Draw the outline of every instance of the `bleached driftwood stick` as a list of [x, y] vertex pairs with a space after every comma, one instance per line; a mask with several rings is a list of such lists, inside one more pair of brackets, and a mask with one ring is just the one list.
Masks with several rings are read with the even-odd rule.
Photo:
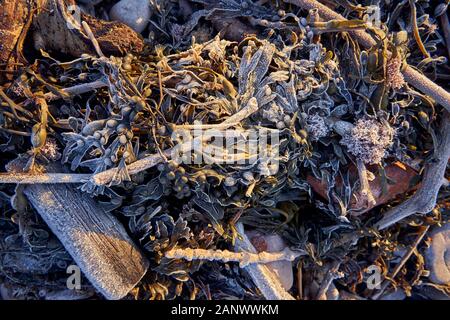
[[[449, 111], [450, 111], [450, 93], [407, 64], [402, 71], [405, 80], [411, 85], [422, 91], [425, 94], [431, 97]], [[287, 3], [290, 3], [298, 6], [306, 10], [317, 9], [320, 16], [326, 20], [346, 20], [343, 16], [337, 13], [323, 4], [315, 0], [283, 0]], [[354, 31], [349, 31], [357, 40], [360, 44], [366, 48], [372, 47], [376, 45], [376, 42], [371, 35], [364, 31], [360, 30], [352, 30]]]
[[66, 183], [73, 184], [86, 182], [92, 175], [90, 174], [81, 174], [59, 173], [46, 173], [40, 174], [18, 173], [0, 173], [0, 184], [4, 183], [5, 184], [9, 183], [18, 184], [51, 184]]
[[416, 213], [420, 213], [424, 214], [430, 212], [435, 207], [439, 190], [443, 183], [446, 169], [450, 155], [450, 114], [445, 111], [440, 130], [440, 140], [434, 151], [434, 157], [425, 166], [423, 179], [421, 185], [414, 195], [402, 203], [386, 212], [381, 220], [377, 224], [378, 229], [384, 229], [399, 221], [404, 218]]
[[[250, 264], [244, 268], [249, 274], [252, 279], [265, 298], [269, 300], [295, 300], [293, 296], [288, 293], [283, 287], [280, 281], [272, 271], [268, 267], [263, 264]], [[235, 246], [237, 252], [244, 251], [254, 253], [256, 254], [256, 250], [246, 235], [242, 223], [237, 223], [236, 227], [242, 239], [237, 238]]]
[[250, 264], [263, 264], [271, 262], [286, 260], [284, 261], [293, 261], [302, 254], [293, 251], [288, 248], [282, 251], [276, 252], [262, 252], [258, 253], [246, 252], [234, 252], [226, 250], [218, 250], [196, 249], [187, 248], [185, 249], [173, 249], [165, 253], [165, 257], [173, 259], [184, 259], [189, 261], [196, 260], [221, 261], [224, 262], [239, 262], [241, 267], [245, 267]]
[[[114, 216], [108, 213], [91, 197], [70, 184], [30, 184], [24, 187], [23, 192], [26, 197], [60, 241], [93, 286], [108, 299], [121, 299], [130, 292], [146, 273], [149, 265], [148, 261], [131, 239], [122, 225]], [[7, 165], [7, 169], [13, 172], [20, 172], [24, 164], [17, 160], [14, 160]], [[60, 165], [53, 163], [45, 168], [51, 170], [64, 171]]]

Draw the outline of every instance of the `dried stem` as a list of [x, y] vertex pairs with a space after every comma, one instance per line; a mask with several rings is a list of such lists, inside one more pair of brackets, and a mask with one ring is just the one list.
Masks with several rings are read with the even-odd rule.
[[[136, 161], [127, 166], [128, 173], [131, 175], [136, 174], [140, 172], [148, 169], [152, 167], [165, 160], [163, 156], [159, 154], [154, 154], [149, 156], [142, 159]], [[91, 179], [92, 182], [97, 185], [108, 185], [119, 173], [119, 168], [112, 168], [99, 173], [92, 176]], [[170, 156], [170, 149], [163, 152], [165, 156]]]
[[430, 58], [430, 56], [425, 47], [420, 37], [420, 36], [417, 23], [417, 12], [415, 2], [415, 0], [409, 0], [409, 2], [411, 13], [411, 25], [412, 23], [414, 37], [420, 50], [425, 57], [426, 58]]
[[[70, 95], [78, 95], [92, 91], [99, 88], [105, 87], [108, 85], [104, 81], [98, 80], [88, 83], [81, 84], [66, 88], [62, 89], [61, 91]], [[61, 98], [62, 97], [51, 92], [49, 92], [45, 94], [45, 98], [47, 101], [51, 101], [56, 100]]]
[[[417, 88], [434, 99], [438, 103], [450, 111], [450, 93], [444, 89], [410, 66], [406, 65], [402, 72], [406, 81], [413, 86]], [[317, 9], [321, 17], [327, 20], [340, 20], [345, 19], [343, 16], [337, 13], [326, 6], [314, 0], [285, 0], [285, 2], [293, 4], [307, 10]], [[372, 47], [376, 45], [376, 41], [367, 32], [359, 30], [348, 31], [356, 38], [358, 42], [366, 48]]]
[[[420, 233], [417, 237], [416, 239], [409, 249], [402, 258], [400, 262], [398, 263], [393, 271], [389, 277], [389, 279], [393, 280], [397, 275], [404, 265], [409, 259], [414, 251], [422, 240], [428, 231], [430, 227], [431, 226], [426, 226]], [[380, 290], [372, 297], [373, 300], [377, 300], [384, 292], [391, 283], [390, 281], [386, 280], [382, 283]]]
[[244, 252], [234, 252], [226, 250], [218, 250], [196, 249], [187, 248], [185, 249], [173, 249], [165, 253], [165, 257], [173, 259], [184, 259], [189, 261], [196, 260], [203, 260], [214, 261], [231, 262], [229, 261], [239, 262], [241, 267], [245, 267], [251, 264], [261, 264], [278, 261], [293, 261], [302, 254], [294, 252], [288, 248], [278, 252], [262, 252], [258, 253]]
[[341, 264], [341, 262], [335, 262], [333, 266], [329, 269], [325, 277], [325, 278], [321, 284], [316, 296], [316, 300], [327, 300], [327, 298], [326, 294], [334, 280], [340, 278], [344, 275], [342, 273], [338, 271]]
[[423, 181], [421, 185], [414, 195], [404, 202], [386, 212], [383, 218], [377, 224], [378, 229], [384, 229], [401, 220], [404, 218], [416, 213], [420, 213], [424, 214], [429, 212], [435, 207], [439, 190], [443, 183], [446, 169], [450, 155], [450, 114], [446, 111], [442, 121], [440, 133], [440, 140], [437, 146], [435, 146], [434, 157], [425, 166]]
[[361, 190], [360, 191], [361, 195], [367, 202], [369, 207], [374, 206], [376, 205], [376, 201], [371, 191], [368, 179], [366, 166], [364, 164], [362, 160], [357, 159], [357, 166], [359, 177]]
[[[272, 271], [268, 267], [263, 264], [250, 264], [245, 268], [256, 285], [266, 299], [273, 300], [295, 300], [283, 287], [280, 281]], [[256, 253], [256, 250], [246, 235], [242, 223], [237, 222], [236, 227], [241, 236], [241, 238], [236, 239], [236, 250]]]

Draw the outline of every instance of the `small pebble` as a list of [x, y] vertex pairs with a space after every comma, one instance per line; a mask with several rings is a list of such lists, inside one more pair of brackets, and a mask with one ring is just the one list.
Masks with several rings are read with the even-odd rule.
[[443, 285], [450, 285], [450, 223], [446, 223], [441, 227], [435, 228], [430, 234], [431, 241], [430, 247], [426, 250], [425, 254], [425, 258], [427, 267], [430, 271], [430, 274], [429, 278], [433, 283]]
[[119, 21], [127, 25], [137, 32], [140, 33], [145, 30], [149, 22], [150, 17], [152, 13], [149, 4], [148, 0], [121, 0], [116, 4], [112, 7], [109, 13], [111, 20]]

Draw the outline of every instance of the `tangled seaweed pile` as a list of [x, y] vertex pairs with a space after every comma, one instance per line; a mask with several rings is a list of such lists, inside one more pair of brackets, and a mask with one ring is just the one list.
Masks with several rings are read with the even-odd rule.
[[[382, 230], [376, 224], [387, 210], [405, 201], [418, 187], [421, 171], [431, 162], [440, 140], [445, 108], [412, 87], [404, 80], [401, 70], [407, 62], [448, 87], [448, 53], [436, 20], [443, 12], [434, 13], [428, 1], [380, 4], [381, 24], [377, 29], [362, 19], [369, 7], [346, 1], [328, 1], [349, 20], [323, 22], [316, 10], [301, 10], [294, 6], [302, 1], [275, 4], [267, 1], [163, 1], [155, 3], [147, 47], [142, 53], [120, 57], [85, 54], [71, 62], [41, 50], [41, 56], [4, 84], [1, 90], [0, 136], [3, 167], [18, 154], [28, 162], [24, 170], [33, 173], [45, 171], [46, 163], [58, 160], [69, 165], [72, 174], [105, 174], [100, 183], [93, 178], [84, 182], [80, 188], [97, 199], [105, 209], [120, 218], [151, 261], [150, 270], [130, 296], [139, 299], [172, 299], [176, 297], [203, 299], [242, 298], [261, 299], [264, 293], [258, 289], [238, 263], [210, 259], [168, 258], [174, 249], [234, 250], [241, 224], [262, 234], [278, 234], [295, 255], [292, 267], [298, 285], [285, 288], [298, 299], [338, 299], [378, 298], [386, 292], [427, 297], [427, 289], [441, 295], [448, 294], [450, 286], [429, 282], [422, 253], [426, 246], [420, 242], [430, 227], [448, 221], [449, 185], [443, 186], [433, 207], [422, 215], [411, 215]], [[0, 198], [4, 211], [0, 225], [0, 277], [16, 284], [15, 296], [41, 298], [53, 287], [64, 288], [65, 283], [55, 284], [70, 259], [25, 201], [19, 186], [13, 191], [10, 185], [0, 185]], [[240, 149], [239, 136], [231, 145], [235, 162], [224, 162], [231, 148], [206, 148], [215, 138], [211, 135], [199, 140], [192, 135], [177, 136], [178, 130], [190, 131], [195, 129], [256, 130], [276, 134], [278, 139], [270, 141], [266, 147], [277, 152], [268, 163], [250, 149]], [[44, 279], [39, 284], [46, 293], [23, 288], [31, 284], [22, 276], [31, 270], [15, 270], [10, 262], [22, 249], [31, 259], [45, 259], [48, 268], [39, 271]], [[365, 50], [352, 34], [353, 30], [368, 30], [377, 44]], [[195, 145], [199, 143], [204, 147], [185, 158], [173, 159], [176, 145]], [[368, 287], [368, 279], [374, 267], [387, 279], [379, 291]], [[142, 170], [130, 170], [130, 165], [150, 157], [156, 160]], [[209, 31], [221, 24], [221, 36]], [[419, 33], [419, 39], [407, 37], [407, 32]], [[161, 37], [155, 37], [155, 30], [163, 31]], [[236, 41], [244, 33], [250, 35]]]

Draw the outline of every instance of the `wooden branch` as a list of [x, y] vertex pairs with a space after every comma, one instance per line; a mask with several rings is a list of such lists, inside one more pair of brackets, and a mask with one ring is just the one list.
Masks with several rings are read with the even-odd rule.
[[[450, 111], [450, 93], [407, 64], [406, 66], [402, 71], [405, 80], [410, 84], [420, 90], [427, 95], [431, 97], [449, 111]], [[285, 0], [285, 2], [296, 5], [306, 10], [316, 9], [322, 18], [328, 20], [346, 20], [343, 16], [337, 13], [326, 6], [315, 0]], [[376, 42], [369, 33], [361, 30], [352, 30], [354, 31], [349, 31], [357, 40], [360, 44], [366, 48], [370, 48], [376, 45]]]
[[189, 261], [196, 260], [221, 261], [224, 262], [239, 262], [241, 267], [245, 267], [251, 264], [264, 264], [279, 261], [293, 261], [302, 254], [293, 251], [288, 248], [277, 252], [264, 252], [256, 253], [241, 251], [243, 252], [233, 252], [226, 250], [224, 250], [191, 249], [191, 248], [179, 249], [173, 249], [165, 253], [165, 257], [173, 259], [184, 259]]
[[399, 205], [391, 209], [384, 214], [384, 217], [375, 225], [380, 229], [384, 229], [401, 220], [404, 218], [416, 213], [420, 213], [424, 214], [429, 212], [435, 207], [439, 190], [443, 183], [446, 169], [450, 155], [450, 115], [447, 111], [442, 120], [440, 132], [440, 140], [437, 146], [435, 146], [434, 157], [432, 160], [425, 165], [423, 181], [419, 188], [413, 196]]
[[[90, 197], [74, 187], [67, 184], [31, 184], [24, 187], [24, 192], [29, 201], [54, 233], [94, 287], [108, 299], [120, 299], [129, 293], [141, 279], [147, 271], [149, 263], [128, 235], [121, 223], [113, 216], [105, 211]], [[19, 172], [23, 165], [16, 160], [6, 166], [9, 170]], [[51, 164], [51, 170], [63, 171], [61, 167], [56, 164]]]
[[[250, 264], [245, 268], [256, 285], [266, 299], [271, 300], [295, 300], [283, 287], [280, 281], [276, 276], [267, 266], [260, 264]], [[254, 253], [258, 252], [256, 250], [246, 235], [242, 223], [237, 223], [236, 227], [242, 239], [237, 238], [235, 246], [237, 251], [245, 251]]]
[[89, 181], [87, 180], [93, 176], [90, 174], [82, 174], [60, 173], [46, 173], [40, 174], [18, 173], [0, 173], [0, 184], [4, 183], [5, 184], [11, 183], [16, 184], [52, 184], [69, 183], [71, 184], [82, 183]]

